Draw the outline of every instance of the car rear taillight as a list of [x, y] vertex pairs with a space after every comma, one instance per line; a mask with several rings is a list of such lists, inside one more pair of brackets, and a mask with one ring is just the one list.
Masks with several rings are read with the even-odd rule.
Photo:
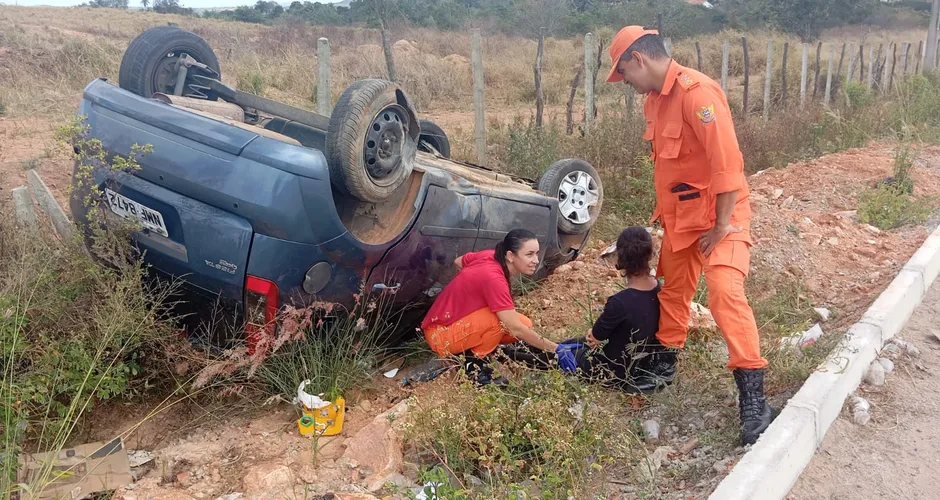
[[247, 346], [249, 355], [253, 355], [258, 344], [265, 337], [273, 340], [276, 324], [276, 316], [278, 308], [278, 288], [276, 284], [270, 281], [252, 276], [248, 276], [246, 280], [245, 305], [245, 325]]

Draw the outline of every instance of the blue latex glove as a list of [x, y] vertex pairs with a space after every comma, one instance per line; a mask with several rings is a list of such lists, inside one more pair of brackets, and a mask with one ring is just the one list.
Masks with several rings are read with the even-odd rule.
[[574, 355], [573, 350], [582, 344], [559, 344], [555, 351], [560, 366], [563, 372], [568, 373], [574, 373], [577, 368], [577, 363]]

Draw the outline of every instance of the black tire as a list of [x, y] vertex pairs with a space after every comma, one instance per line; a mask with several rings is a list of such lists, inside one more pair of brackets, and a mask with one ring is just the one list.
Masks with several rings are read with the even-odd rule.
[[[213, 77], [220, 78], [221, 74], [219, 62], [211, 47], [198, 35], [174, 26], [158, 26], [144, 31], [132, 41], [124, 53], [119, 70], [119, 87], [149, 99], [156, 92], [172, 94], [174, 89], [170, 82], [175, 81], [176, 76], [170, 69], [181, 52], [185, 53], [197, 61], [206, 65], [217, 73]], [[211, 91], [204, 91], [208, 100], [216, 100], [217, 96]]]
[[[334, 186], [360, 200], [370, 202], [381, 202], [402, 185], [411, 174], [417, 149], [417, 124], [412, 107], [403, 93], [393, 82], [377, 79], [358, 80], [346, 88], [337, 102], [331, 115], [326, 138], [325, 154]], [[385, 139], [390, 139], [385, 149]]]
[[429, 146], [442, 156], [446, 158], [450, 158], [451, 150], [449, 140], [443, 129], [433, 122], [429, 120], [420, 120], [420, 132], [418, 149], [427, 152], [434, 153], [426, 147]]
[[[538, 186], [539, 191], [559, 200], [559, 211], [557, 223], [559, 232], [569, 234], [583, 234], [591, 229], [599, 216], [603, 201], [603, 189], [600, 177], [595, 169], [588, 163], [583, 160], [575, 158], [558, 160], [550, 166], [541, 177]], [[569, 204], [564, 202], [569, 199], [573, 200]], [[579, 184], [574, 184], [575, 179]], [[573, 188], [576, 192], [572, 193]]]

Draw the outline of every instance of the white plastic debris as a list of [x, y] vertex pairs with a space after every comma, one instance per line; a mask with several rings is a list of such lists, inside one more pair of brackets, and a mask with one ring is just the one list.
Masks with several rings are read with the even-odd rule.
[[311, 395], [304, 391], [304, 389], [311, 381], [308, 379], [301, 382], [299, 386], [298, 385], [297, 395], [292, 402], [295, 403], [300, 403], [309, 409], [319, 409], [327, 406], [331, 403], [322, 399], [318, 396], [323, 396], [322, 393], [317, 396]]
[[795, 335], [787, 337], [784, 337], [783, 341], [789, 344], [804, 347], [814, 343], [824, 334], [818, 322], [813, 327], [799, 335]]
[[384, 373], [383, 375], [387, 378], [394, 378], [397, 374], [399, 370], [398, 368], [395, 368], [385, 372]]
[[823, 322], [828, 321], [829, 318], [831, 313], [829, 309], [823, 308], [814, 308], [814, 310], [818, 316], [822, 319]]
[[869, 411], [870, 409], [870, 403], [864, 398], [857, 396], [852, 396], [851, 403], [854, 422], [859, 425], [866, 425], [871, 419]]
[[[427, 482], [420, 488], [420, 491], [414, 491], [416, 500], [436, 500], [439, 498], [436, 492], [437, 487], [443, 486], [443, 483]], [[432, 496], [428, 496], [425, 492], [426, 490], [430, 490]]]

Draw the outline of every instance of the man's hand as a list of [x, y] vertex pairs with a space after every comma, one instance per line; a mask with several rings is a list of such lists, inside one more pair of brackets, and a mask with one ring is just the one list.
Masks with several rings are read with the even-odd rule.
[[602, 344], [594, 337], [592, 329], [589, 329], [585, 337], [586, 341], [591, 348], [596, 348]]
[[733, 233], [741, 232], [742, 228], [737, 226], [733, 226], [729, 224], [717, 225], [710, 230], [702, 234], [699, 239], [699, 248], [705, 257], [708, 257], [714, 249], [724, 238]]

